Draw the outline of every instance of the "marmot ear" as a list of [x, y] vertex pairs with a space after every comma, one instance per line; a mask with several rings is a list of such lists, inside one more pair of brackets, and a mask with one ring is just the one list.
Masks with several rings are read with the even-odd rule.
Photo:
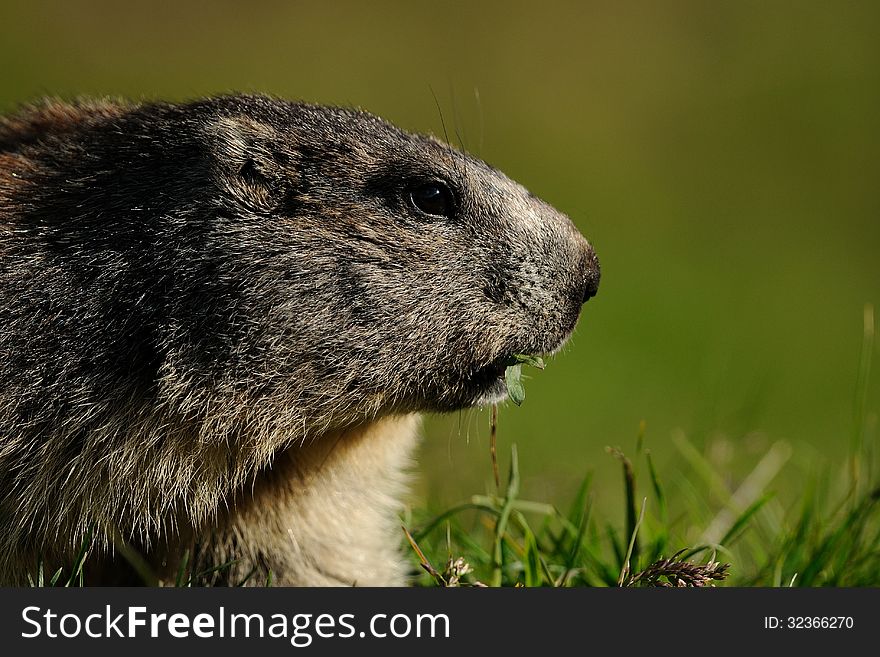
[[246, 117], [222, 117], [211, 125], [210, 130], [214, 146], [219, 182], [225, 191], [239, 202], [255, 212], [265, 212], [274, 210], [284, 197], [285, 175], [281, 157], [277, 151], [276, 133], [271, 127]]

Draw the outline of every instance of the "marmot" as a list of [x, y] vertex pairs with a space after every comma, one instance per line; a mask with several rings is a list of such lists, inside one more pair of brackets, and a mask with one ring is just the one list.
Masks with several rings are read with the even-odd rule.
[[487, 164], [430, 137], [409, 134], [366, 112], [255, 96], [230, 95], [184, 103], [95, 101], [43, 102], [0, 120], [0, 584], [24, 584], [40, 559], [48, 572], [70, 563], [86, 535], [93, 534], [86, 583], [121, 583], [127, 566], [115, 547], [121, 539], [141, 552], [163, 582], [171, 581], [184, 551], [196, 543], [218, 564], [238, 559], [223, 575], [229, 583], [254, 572], [249, 582], [294, 585], [397, 585], [407, 581], [396, 510], [422, 413], [450, 411], [499, 401], [506, 395], [503, 373], [511, 355], [554, 352], [573, 331], [583, 303], [597, 292], [600, 270], [594, 250], [569, 219]]

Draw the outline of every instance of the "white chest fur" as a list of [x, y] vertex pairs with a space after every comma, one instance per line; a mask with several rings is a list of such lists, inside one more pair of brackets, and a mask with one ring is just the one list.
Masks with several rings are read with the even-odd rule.
[[255, 566], [258, 573], [248, 582], [259, 585], [265, 582], [265, 574], [271, 570], [274, 583], [282, 585], [309, 586], [343, 585], [390, 586], [405, 584], [406, 569], [400, 552], [401, 538], [399, 515], [412, 453], [418, 442], [419, 415], [408, 415], [388, 418], [344, 431], [327, 434], [305, 446], [288, 449], [277, 457], [270, 468], [259, 476], [254, 485], [234, 499], [217, 529], [199, 539], [214, 546], [215, 558], [238, 557], [242, 562], [235, 570], [245, 573]]

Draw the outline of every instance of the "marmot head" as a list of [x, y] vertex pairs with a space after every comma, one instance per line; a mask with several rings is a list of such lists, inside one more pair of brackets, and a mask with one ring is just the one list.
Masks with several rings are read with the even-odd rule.
[[366, 415], [392, 411], [447, 411], [497, 401], [505, 397], [504, 370], [513, 354], [539, 354], [556, 351], [573, 331], [583, 303], [597, 293], [600, 267], [593, 249], [568, 218], [489, 165], [430, 138], [406, 133], [366, 112], [257, 99], [208, 102], [204, 129], [212, 146], [214, 182], [221, 191], [212, 225], [226, 262], [218, 263], [218, 275], [234, 280], [240, 306], [230, 306], [230, 321], [237, 317], [252, 327], [241, 334], [237, 355], [253, 361], [235, 374], [265, 381], [274, 378], [284, 390]]
[[[24, 555], [42, 545], [50, 559], [71, 557], [89, 526], [97, 527], [100, 550], [109, 548], [110, 526], [149, 549], [158, 538], [211, 528], [240, 492], [253, 491], [261, 472], [269, 489], [300, 502], [318, 469], [304, 450], [286, 463], [301, 477], [275, 490], [270, 466], [290, 447], [387, 416], [426, 411], [447, 411], [500, 400], [506, 392], [502, 374], [512, 355], [552, 352], [573, 332], [583, 302], [596, 293], [600, 272], [594, 251], [568, 219], [493, 168], [430, 138], [408, 134], [367, 113], [249, 96], [229, 96], [183, 104], [47, 103], [0, 120], [0, 302], [0, 472], [0, 516], [11, 529], [0, 534], [0, 582], [21, 576]], [[328, 478], [323, 489], [366, 495], [364, 509], [387, 506], [404, 453], [349, 463], [344, 450], [338, 454], [340, 479]], [[336, 497], [299, 515], [301, 531], [319, 517], [333, 535], [355, 507], [336, 507]], [[267, 538], [271, 554], [290, 543], [288, 521], [271, 514], [253, 521], [282, 530], [281, 544]], [[218, 539], [224, 551], [245, 538], [236, 524]]]
[[94, 393], [121, 397], [137, 377], [140, 400], [149, 392], [179, 417], [192, 417], [224, 399], [291, 418], [314, 431], [399, 412], [446, 411], [499, 400], [506, 393], [502, 374], [511, 355], [553, 352], [571, 335], [583, 303], [597, 292], [600, 268], [594, 251], [568, 218], [489, 165], [430, 138], [406, 133], [367, 113], [252, 96], [228, 96], [179, 105], [158, 103], [133, 106], [61, 106], [33, 114], [30, 122], [41, 122], [39, 140], [16, 123], [17, 140], [4, 145], [10, 157], [30, 158], [29, 170], [14, 180], [26, 222], [47, 245], [57, 271], [66, 271], [68, 287], [83, 298], [83, 338], [102, 363]]

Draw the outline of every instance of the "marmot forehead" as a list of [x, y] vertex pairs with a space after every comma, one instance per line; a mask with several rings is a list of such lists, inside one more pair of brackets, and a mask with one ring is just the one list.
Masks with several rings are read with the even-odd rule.
[[359, 108], [320, 105], [282, 100], [260, 96], [226, 96], [205, 101], [209, 116], [204, 120], [212, 122], [211, 115], [235, 122], [242, 119], [258, 122], [262, 130], [270, 131], [278, 143], [284, 143], [312, 159], [343, 160], [348, 166], [381, 167], [435, 166], [442, 167], [452, 175], [465, 166], [477, 167], [486, 173], [490, 170], [484, 163], [450, 147], [433, 136], [407, 132], [374, 114]]

